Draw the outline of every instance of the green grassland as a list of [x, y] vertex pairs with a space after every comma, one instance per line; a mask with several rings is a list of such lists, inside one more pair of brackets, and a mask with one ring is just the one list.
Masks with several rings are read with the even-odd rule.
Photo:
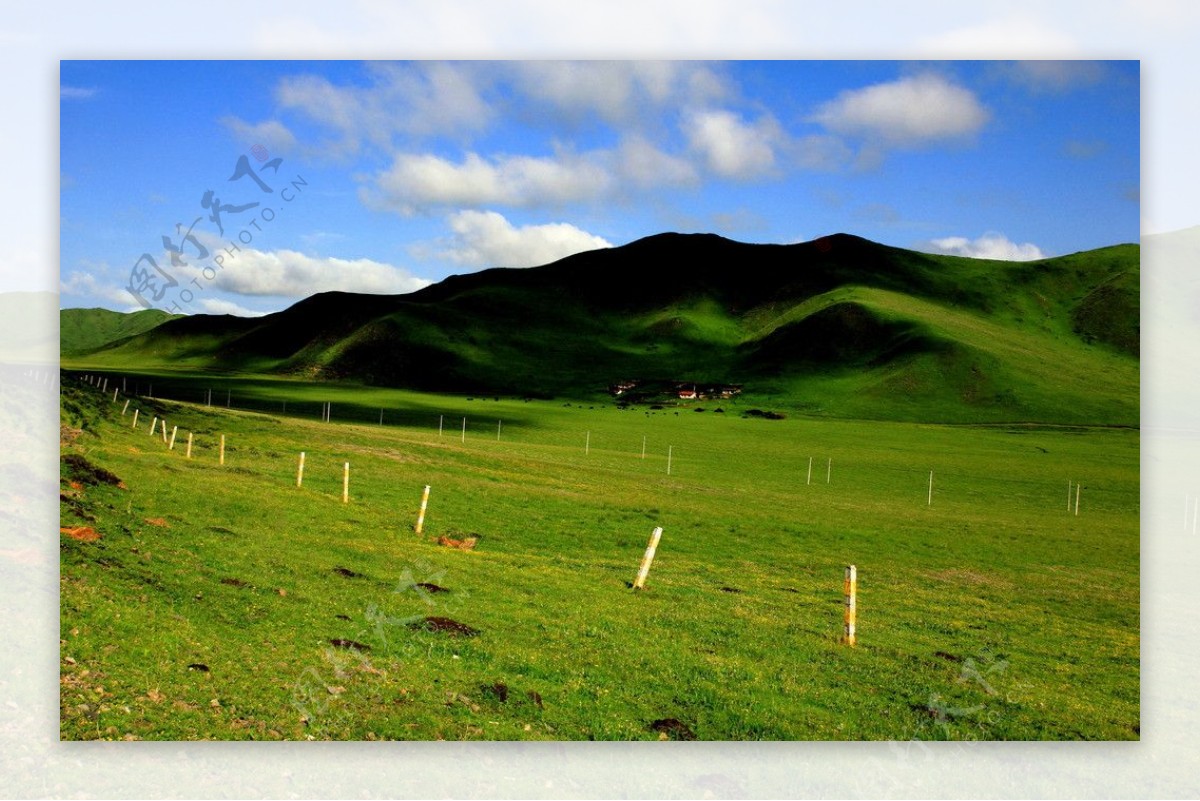
[[[1136, 362], [1112, 348], [1071, 343], [1072, 325], [1101, 326], [1106, 314], [1048, 315], [1044, 324], [1002, 328], [997, 320], [1029, 311], [926, 305], [920, 294], [849, 286], [787, 319], [755, 317], [766, 337], [823, 310], [852, 308], [846, 328], [950, 344], [916, 350], [866, 377], [827, 369], [808, 402], [800, 378], [783, 376], [778, 394], [680, 407], [616, 409], [611, 402], [431, 394], [358, 383], [312, 383], [292, 377], [145, 372], [129, 382], [130, 406], [101, 393], [63, 374], [63, 453], [62, 480], [62, 526], [92, 526], [100, 540], [61, 539], [61, 736], [65, 739], [659, 739], [1137, 739], [1139, 735], [1139, 434], [1134, 428], [1076, 426], [1082, 420], [1122, 421], [1136, 405]], [[960, 368], [965, 389], [980, 364], [997, 366], [974, 390], [1032, 397], [1059, 384], [1085, 406], [1043, 426], [999, 420], [963, 426], [909, 422], [902, 394], [892, 393], [893, 421], [872, 413], [871, 392], [908, 383], [915, 415], [924, 375]], [[682, 316], [703, 341], [739, 338], [721, 311], [697, 301], [688, 315], [629, 316], [629, 326], [669, 328]], [[843, 568], [858, 570], [858, 645], [842, 644]], [[653, 527], [665, 529], [645, 591], [629, 588]], [[448, 617], [479, 632], [470, 638], [412, 627], [427, 616]], [[147, 432], [155, 415], [180, 429], [173, 451]], [[868, 420], [824, 417], [837, 393]], [[413, 531], [422, 488], [433, 487], [424, 533]], [[788, 412], [782, 421], [744, 415], [753, 401]], [[436, 537], [479, 537], [474, 552], [438, 546]], [[1067, 511], [1068, 480], [1083, 482], [1079, 515]], [[350, 503], [342, 503], [343, 464], [350, 462]], [[951, 396], [942, 419], [955, 420], [962, 396]], [[299, 452], [306, 452], [304, 486], [295, 487]], [[332, 402], [333, 423], [318, 421], [325, 401]], [[227, 436], [225, 465], [216, 458], [220, 434]], [[195, 435], [192, 459], [184, 456], [187, 431]], [[86, 465], [111, 471], [121, 487]]]

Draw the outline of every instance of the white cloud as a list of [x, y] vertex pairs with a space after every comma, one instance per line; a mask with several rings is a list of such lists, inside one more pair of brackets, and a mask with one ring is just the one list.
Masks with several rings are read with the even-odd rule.
[[568, 155], [558, 159], [526, 156], [501, 156], [491, 161], [471, 152], [461, 162], [455, 163], [432, 154], [399, 154], [390, 168], [375, 178], [376, 193], [367, 193], [366, 202], [405, 214], [411, 214], [434, 207], [457, 206], [505, 205], [520, 207], [555, 205], [603, 197], [614, 187], [610, 172], [593, 159]]
[[1082, 86], [1094, 85], [1104, 79], [1106, 71], [1102, 63], [1093, 61], [1047, 60], [1025, 60], [1011, 63], [1004, 71], [1010, 80], [1035, 92], [1060, 93]]
[[[210, 251], [206, 257], [196, 258], [188, 248], [185, 265], [172, 267], [169, 254], [162, 253], [157, 262], [175, 276], [181, 288], [190, 288], [198, 303], [212, 295], [205, 294], [224, 292], [238, 295], [301, 298], [320, 292], [339, 291], [372, 294], [400, 294], [414, 291], [430, 284], [403, 268], [365, 258], [351, 259], [313, 256], [288, 249], [264, 251], [245, 246], [229, 253], [230, 243], [206, 232], [196, 238]], [[213, 270], [221, 256], [220, 268]]]
[[203, 298], [196, 303], [201, 313], [217, 315], [232, 315], [242, 317], [259, 317], [268, 314], [267, 312], [252, 310], [228, 300], [219, 298]]
[[525, 61], [513, 65], [516, 89], [527, 98], [574, 118], [593, 112], [610, 123], [627, 125], [645, 122], [650, 109], [696, 105], [722, 99], [730, 93], [727, 80], [711, 66], [703, 63], [672, 61]]
[[659, 149], [651, 142], [641, 136], [632, 136], [623, 141], [617, 151], [617, 170], [623, 180], [629, 184], [641, 188], [647, 188], [665, 186], [675, 187], [692, 186], [699, 182], [699, 177], [693, 164], [685, 159], [667, 153]]
[[400, 118], [394, 121], [400, 131], [423, 135], [480, 130], [492, 119], [493, 112], [482, 91], [490, 82], [487, 69], [473, 62], [417, 62], [407, 64], [381, 63], [371, 65], [380, 78], [381, 101]]
[[741, 179], [759, 177], [773, 171], [776, 165], [776, 149], [787, 141], [774, 118], [764, 116], [752, 123], [744, 122], [738, 114], [725, 110], [709, 110], [689, 114], [684, 123], [686, 136], [692, 149], [699, 154], [711, 171], [723, 177]]
[[1013, 261], [1029, 261], [1047, 258], [1039, 247], [1032, 243], [1016, 244], [1000, 233], [986, 233], [981, 237], [971, 240], [964, 237], [946, 237], [919, 244], [917, 249], [932, 253], [986, 259]]
[[442, 258], [457, 264], [474, 267], [527, 267], [543, 265], [582, 251], [611, 247], [608, 241], [566, 223], [555, 223], [515, 227], [502, 215], [493, 211], [464, 210], [450, 215], [448, 222], [454, 238], [437, 254]]
[[837, 98], [822, 105], [812, 119], [836, 134], [859, 137], [869, 142], [889, 146], [912, 146], [969, 136], [981, 130], [989, 118], [989, 113], [972, 92], [937, 75], [927, 73], [841, 93]]
[[343, 259], [332, 257], [313, 257], [292, 250], [262, 251], [244, 248], [231, 258], [227, 257], [222, 268], [211, 282], [215, 289], [244, 295], [259, 296], [305, 297], [319, 292], [338, 291], [374, 294], [398, 294], [411, 292], [428, 285], [429, 281], [415, 277], [405, 269], [367, 259]]
[[390, 151], [395, 135], [424, 136], [476, 131], [484, 128], [493, 115], [479, 88], [488, 82], [487, 72], [474, 63], [415, 62], [405, 64], [369, 63], [369, 83], [365, 85], [336, 85], [323, 76], [303, 75], [284, 77], [276, 88], [276, 100], [281, 108], [298, 112], [338, 133], [339, 139], [326, 145], [333, 154], [358, 152], [364, 141]]
[[[200, 258], [189, 248], [183, 265], [172, 265], [169, 253], [154, 254], [158, 266], [170, 277], [161, 282], [166, 294], [156, 301], [147, 296], [155, 307], [173, 311], [256, 316], [267, 313], [243, 306], [236, 301], [236, 296], [299, 299], [319, 292], [338, 291], [372, 294], [401, 294], [414, 291], [432, 283], [401, 268], [368, 259], [347, 259], [309, 256], [292, 250], [264, 251], [246, 247], [232, 253], [225, 252], [230, 243], [207, 233], [196, 237], [208, 250], [208, 256]], [[130, 274], [127, 270], [114, 279], [105, 277], [115, 271], [103, 263], [84, 270], [77, 270], [60, 280], [59, 291], [62, 296], [78, 297], [86, 305], [109, 305], [123, 311], [136, 311], [144, 308], [127, 289]], [[220, 269], [215, 268], [217, 255], [222, 258]], [[176, 282], [174, 286], [165, 286], [170, 278]]]
[[73, 271], [67, 278], [59, 280], [59, 295], [85, 298], [85, 303], [92, 303], [98, 300], [120, 307], [127, 311], [139, 310], [143, 308], [126, 288], [124, 283], [98, 279], [92, 272], [82, 271]]
[[226, 127], [240, 143], [247, 146], [262, 145], [272, 154], [288, 154], [296, 148], [296, 137], [281, 121], [269, 120], [255, 124], [248, 123], [235, 116], [225, 116], [219, 122]]

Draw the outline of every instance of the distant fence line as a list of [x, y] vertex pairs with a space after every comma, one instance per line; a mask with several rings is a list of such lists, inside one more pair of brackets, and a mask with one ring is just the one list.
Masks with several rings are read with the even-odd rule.
[[[437, 428], [441, 416], [426, 408], [419, 409], [332, 402], [327, 400], [264, 399], [248, 394], [234, 395], [228, 386], [215, 391], [204, 387], [201, 382], [157, 379], [153, 382], [138, 379], [132, 382], [123, 379], [118, 383], [131, 387], [135, 396], [143, 389], [147, 399], [192, 404], [201, 408], [224, 408], [333, 423], [350, 423], [419, 430]], [[964, 470], [939, 467], [936, 471], [935, 496], [948, 493], [965, 484], [973, 485], [965, 491], [977, 493], [979, 484], [1013, 485], [1043, 491], [1050, 495], [1058, 492], [1048, 480], [1007, 475], [1000, 476]], [[1063, 481], [1082, 479], [1084, 491], [1091, 497], [1124, 497], [1135, 507], [1140, 503], [1137, 491], [1087, 483], [1086, 476], [1064, 476]], [[912, 476], [914, 487], [923, 485], [930, 468], [926, 465], [907, 466], [872, 463], [866, 468], [872, 472]], [[727, 460], [728, 454], [718, 449], [689, 443], [682, 451], [691, 462], [708, 459]], [[795, 460], [798, 485], [826, 485], [825, 476], [819, 474], [817, 482], [803, 480], [803, 464], [812, 457], [799, 446], [788, 450], [787, 456]], [[631, 441], [628, 448], [598, 447], [592, 447], [589, 431], [584, 452], [628, 453], [637, 456], [642, 443]], [[848, 463], [859, 474], [864, 465], [852, 463], [843, 456], [834, 460], [832, 473], [843, 480]], [[90, 376], [96, 379], [95, 389], [100, 387], [101, 375], [74, 371], [67, 374], [81, 381]], [[652, 457], [671, 459], [664, 439], [661, 452], [651, 451]], [[822, 466], [828, 456], [814, 447], [813, 454]], [[571, 442], [568, 434], [559, 445], [566, 446]], [[480, 415], [480, 419], [492, 425], [490, 418]], [[115, 376], [106, 374], [111, 387]], [[499, 440], [490, 434], [482, 439]], [[520, 441], [505, 437], [506, 442]], [[458, 430], [453, 438], [459, 440]]]

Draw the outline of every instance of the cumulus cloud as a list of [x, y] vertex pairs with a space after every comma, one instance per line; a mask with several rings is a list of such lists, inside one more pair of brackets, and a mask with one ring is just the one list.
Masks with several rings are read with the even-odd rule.
[[369, 65], [369, 82], [365, 85], [337, 85], [323, 76], [303, 75], [284, 77], [276, 88], [276, 99], [280, 108], [300, 113], [336, 132], [338, 139], [328, 145], [335, 151], [355, 154], [365, 141], [389, 150], [396, 135], [421, 136], [477, 131], [484, 128], [492, 116], [492, 109], [482, 95], [480, 85], [487, 83], [486, 72], [475, 63], [414, 62], [405, 64], [373, 63]]
[[1029, 261], [1047, 258], [1039, 247], [1032, 243], [1016, 244], [1000, 233], [987, 233], [973, 240], [956, 236], [935, 239], [918, 245], [918, 249], [930, 253], [1009, 261]]
[[966, 137], [977, 133], [987, 122], [990, 114], [972, 92], [938, 75], [927, 73], [841, 93], [837, 98], [820, 106], [812, 118], [831, 132], [887, 146], [918, 146], [923, 144]]
[[258, 144], [266, 148], [271, 154], [286, 155], [296, 148], [296, 137], [284, 124], [276, 120], [268, 120], [253, 125], [235, 116], [225, 116], [219, 122], [228, 129], [237, 141], [248, 147]]
[[515, 226], [502, 215], [493, 211], [464, 210], [450, 215], [447, 222], [454, 234], [448, 245], [438, 252], [438, 256], [457, 264], [474, 267], [504, 266], [509, 267], [529, 267], [547, 264], [578, 252], [612, 247], [608, 241], [567, 223]]
[[726, 178], [748, 179], [771, 173], [776, 167], [776, 149], [785, 142], [785, 136], [773, 118], [766, 115], [749, 124], [736, 113], [726, 110], [707, 110], [689, 114], [685, 122], [685, 133], [691, 147], [713, 173]]
[[318, 292], [339, 291], [373, 294], [398, 294], [411, 292], [428, 285], [429, 281], [419, 278], [402, 268], [364, 258], [344, 259], [333, 257], [315, 257], [291, 250], [263, 251], [243, 248], [232, 259], [228, 258], [211, 283], [216, 289], [242, 295], [301, 298]]
[[[414, 291], [432, 283], [401, 267], [365, 258], [350, 259], [311, 255], [288, 249], [265, 251], [246, 246], [232, 252], [228, 251], [229, 243], [212, 233], [197, 234], [197, 239], [208, 251], [208, 255], [198, 258], [188, 249], [184, 265], [171, 265], [170, 254], [162, 253], [158, 258], [158, 264], [175, 276], [180, 286], [190, 288], [198, 302], [219, 293], [258, 297], [303, 298], [318, 292], [339, 291], [372, 294], [400, 294]], [[217, 255], [222, 257], [219, 268], [214, 270]]]
[[526, 207], [561, 204], [598, 198], [611, 191], [613, 179], [610, 172], [591, 158], [568, 155], [560, 158], [521, 156], [503, 156], [488, 160], [470, 152], [461, 162], [453, 162], [432, 154], [402, 154], [397, 156], [390, 168], [375, 178], [375, 193], [368, 193], [365, 199], [375, 205], [409, 215], [433, 207], [499, 205]]
[[699, 176], [693, 164], [685, 159], [665, 152], [643, 137], [633, 136], [622, 142], [616, 153], [617, 171], [625, 183], [641, 188], [648, 188], [664, 186], [675, 187], [692, 186], [699, 183]]
[[631, 124], [645, 121], [648, 108], [704, 104], [723, 98], [730, 92], [726, 79], [713, 67], [702, 63], [670, 61], [526, 61], [513, 64], [515, 87], [528, 99], [571, 119], [593, 113], [612, 124]]
[[59, 278], [59, 295], [84, 298], [86, 303], [92, 303], [97, 300], [121, 307], [126, 311], [141, 310], [142, 306], [137, 304], [135, 298], [125, 289], [128, 277], [117, 281], [98, 278], [92, 271], [73, 271], [65, 278]]

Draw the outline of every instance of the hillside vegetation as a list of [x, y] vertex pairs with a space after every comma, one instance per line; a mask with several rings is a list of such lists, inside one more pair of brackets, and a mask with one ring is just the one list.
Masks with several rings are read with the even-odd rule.
[[491, 269], [450, 279], [406, 296], [321, 293], [273, 315], [255, 319], [199, 315], [171, 320], [72, 361], [73, 366], [156, 371], [248, 373], [442, 392], [593, 399], [622, 379], [742, 384], [746, 401], [833, 417], [951, 422], [1020, 421], [1132, 425], [1138, 424], [1139, 246], [1122, 245], [1033, 262], [1003, 262], [916, 253], [841, 234], [795, 245], [746, 245], [711, 235], [661, 234], [620, 247], [582, 253], [536, 269]]
[[60, 311], [60, 347], [62, 355], [80, 355], [118, 344], [129, 338], [146, 332], [169, 320], [176, 319], [182, 316], [169, 314], [158, 309], [147, 309], [131, 313], [122, 313], [100, 308], [85, 309], [66, 309]]

